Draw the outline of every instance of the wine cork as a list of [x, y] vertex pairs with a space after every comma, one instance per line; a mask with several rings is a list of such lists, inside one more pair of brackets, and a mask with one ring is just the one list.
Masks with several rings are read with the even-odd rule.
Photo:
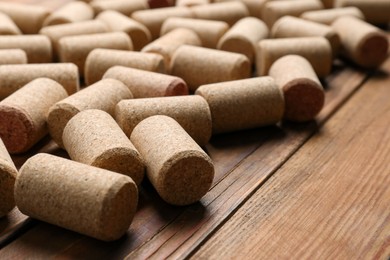
[[274, 78], [276, 83], [280, 87], [284, 94], [285, 104], [285, 109], [284, 118], [291, 121], [302, 122], [312, 120], [321, 110], [324, 104], [325, 94], [322, 86], [310, 63], [303, 57], [296, 55], [287, 55], [274, 62], [269, 71], [269, 75]]
[[71, 36], [64, 37], [59, 40], [59, 57], [61, 62], [72, 62], [79, 68], [80, 75], [84, 75], [84, 71], [85, 61], [88, 55], [93, 49], [100, 48], [114, 49], [125, 50], [133, 50], [132, 42], [128, 35], [122, 32], [113, 32], [111, 33], [105, 33], [85, 35]]
[[186, 7], [168, 7], [164, 8], [159, 8], [146, 10], [142, 10], [134, 12], [131, 16], [133, 19], [145, 25], [149, 30], [152, 36], [153, 40], [158, 38], [160, 34], [160, 30], [162, 25], [167, 18], [172, 17], [187, 17], [191, 18], [193, 15], [190, 9]]
[[64, 5], [49, 15], [44, 21], [43, 26], [46, 26], [62, 24], [79, 22], [93, 19], [94, 15], [94, 11], [90, 5], [81, 1], [73, 1]]
[[356, 63], [361, 66], [370, 68], [379, 66], [387, 57], [389, 44], [387, 36], [385, 32], [377, 28], [366, 22], [354, 17], [348, 16], [338, 18], [332, 25], [333, 29], [338, 33], [341, 39], [342, 47], [342, 54]]
[[239, 20], [249, 15], [247, 7], [240, 1], [233, 1], [229, 2], [214, 3], [207, 5], [199, 5], [190, 8], [193, 13], [195, 18], [199, 19], [212, 20], [222, 21], [226, 22], [230, 27]]
[[65, 90], [59, 83], [47, 78], [40, 78], [32, 81], [5, 99], [0, 102], [0, 136], [8, 150], [12, 154], [23, 153], [29, 149], [48, 133], [46, 121], [46, 115], [50, 107], [54, 104], [68, 96]]
[[10, 95], [32, 80], [42, 77], [46, 77], [56, 81], [65, 88], [69, 95], [79, 91], [79, 79], [77, 67], [71, 63], [60, 63], [56, 64], [52, 63], [46, 64], [28, 64], [6, 65], [0, 66], [0, 100]]
[[161, 31], [161, 36], [175, 29], [180, 28], [184, 28], [189, 29], [193, 31], [198, 35], [201, 40], [203, 47], [212, 48], [216, 48], [219, 40], [229, 28], [228, 24], [224, 22], [218, 21], [207, 20], [188, 18], [182, 18], [174, 17], [166, 20], [163, 24]]
[[91, 109], [82, 111], [70, 119], [64, 129], [62, 138], [65, 149], [72, 160], [126, 175], [130, 177], [139, 186], [144, 176], [144, 167], [143, 162], [138, 152], [129, 139], [115, 121], [108, 113], [101, 110]]
[[76, 162], [52, 155], [40, 153], [28, 159], [21, 169], [15, 184], [15, 196], [16, 204], [21, 212], [33, 218], [53, 224], [97, 239], [107, 241], [116, 240], [125, 234], [131, 223], [135, 213], [138, 202], [138, 190], [136, 184], [127, 176]]
[[129, 99], [133, 97], [131, 92], [129, 90], [122, 82], [112, 79], [106, 79], [98, 82], [54, 104], [48, 111], [47, 120], [49, 131], [52, 138], [60, 147], [64, 148], [62, 140], [63, 131], [66, 125], [71, 118], [81, 111], [89, 109], [99, 109], [104, 111], [113, 116], [116, 104], [123, 99]]
[[366, 21], [373, 24], [385, 24], [387, 25], [390, 21], [390, 1], [386, 0], [335, 0], [334, 7], [355, 7], [362, 11]]
[[314, 22], [330, 25], [337, 19], [340, 17], [345, 16], [353, 16], [363, 20], [365, 20], [365, 18], [362, 12], [358, 8], [354, 7], [343, 7], [345, 8], [324, 9], [325, 10], [308, 11], [303, 13], [300, 17], [306, 20], [308, 20]]
[[5, 14], [0, 12], [0, 35], [19, 35], [23, 33], [20, 30], [9, 16]]
[[340, 46], [340, 38], [334, 29], [330, 26], [309, 21], [299, 18], [291, 16], [284, 16], [275, 22], [272, 28], [271, 33], [272, 38], [284, 38], [303, 37], [318, 36], [326, 38], [329, 42], [332, 48], [333, 53], [333, 57], [337, 57]]
[[135, 98], [160, 97], [165, 96], [169, 96], [188, 95], [188, 87], [185, 81], [178, 77], [163, 74], [142, 70], [120, 66], [116, 66], [111, 68], [104, 74], [103, 78], [111, 78], [119, 80], [123, 82], [130, 90], [133, 94]]
[[193, 31], [188, 29], [182, 28], [176, 28], [150, 43], [144, 47], [141, 51], [147, 53], [155, 53], [160, 54], [163, 58], [165, 63], [165, 67], [169, 70], [171, 59], [175, 51], [181, 46], [186, 44], [187, 45], [201, 46], [202, 44], [200, 39], [198, 35]]
[[253, 17], [255, 17], [261, 19], [262, 14], [262, 10], [264, 5], [268, 0], [214, 0], [214, 2], [223, 2], [236, 1], [240, 1], [245, 4], [249, 12], [249, 15]]
[[199, 5], [205, 5], [210, 4], [210, 0], [176, 0], [176, 1], [175, 5], [181, 7], [189, 7]]
[[43, 7], [35, 5], [6, 2], [0, 2], [0, 12], [7, 14], [24, 34], [36, 34], [41, 29], [43, 22], [46, 18], [46, 17], [50, 15], [50, 11]]
[[259, 19], [252, 17], [247, 17], [240, 20], [219, 40], [218, 45], [218, 49], [231, 52], [240, 53], [244, 55], [248, 58], [251, 63], [253, 63], [255, 55], [256, 49], [256, 45], [260, 40], [268, 38], [269, 32], [267, 25]]
[[0, 202], [1, 200], [0, 209], [0, 218], [4, 216], [9, 212], [15, 207], [14, 192], [14, 185], [16, 177], [18, 173], [16, 168], [3, 142], [0, 137]]
[[64, 24], [48, 26], [41, 29], [39, 33], [47, 36], [51, 41], [53, 49], [53, 55], [58, 57], [59, 53], [59, 48], [58, 43], [61, 38], [68, 36], [85, 35], [90, 34], [103, 33], [108, 32], [108, 28], [106, 24], [99, 20], [93, 20], [89, 21], [85, 21], [81, 22]]
[[138, 51], [148, 43], [151, 41], [151, 35], [148, 29], [142, 24], [120, 13], [113, 11], [104, 11], [95, 18], [102, 21], [109, 27], [110, 31], [121, 31], [127, 33], [131, 39], [133, 44], [134, 50]]
[[96, 15], [97, 14], [109, 10], [111, 10], [119, 12], [127, 16], [129, 16], [135, 11], [148, 9], [148, 4], [146, 0], [117, 0], [103, 1], [95, 0], [90, 2], [90, 4], [94, 10]]
[[226, 52], [227, 51], [214, 50], [205, 48], [186, 45], [183, 45], [177, 49], [172, 58], [171, 65], [171, 74], [183, 78], [187, 83], [191, 91], [195, 91], [200, 85], [219, 82], [248, 78], [251, 72], [251, 66], [247, 57], [241, 54]]
[[[0, 49], [0, 65], [13, 64], [26, 64], [28, 60], [27, 61], [27, 57], [26, 52], [20, 49]], [[1, 85], [0, 87], [1, 89]]]
[[325, 77], [331, 72], [332, 62], [332, 50], [329, 41], [322, 37], [301, 37], [299, 38], [269, 39], [260, 41], [257, 46], [256, 59], [257, 75], [262, 76], [267, 75], [270, 67], [274, 61], [283, 56], [290, 54], [294, 54], [302, 56], [307, 59], [308, 59], [319, 77]]
[[287, 15], [299, 17], [303, 13], [307, 11], [320, 10], [324, 8], [323, 3], [319, 0], [302, 0], [298, 1], [273, 1], [267, 2], [264, 6], [262, 11], [262, 15], [263, 21], [267, 24], [269, 28], [272, 28], [273, 24], [280, 18]]
[[130, 136], [136, 126], [145, 118], [156, 115], [166, 115], [176, 120], [197, 143], [201, 146], [207, 145], [211, 137], [211, 116], [209, 107], [206, 101], [202, 97], [191, 95], [192, 96], [152, 98], [148, 98], [127, 100], [123, 100], [117, 104], [115, 111], [115, 119], [126, 134], [126, 135]]
[[5, 36], [0, 36], [0, 49], [21, 49], [25, 51], [28, 58], [29, 63], [48, 63], [52, 61], [52, 48], [51, 43], [48, 37], [43, 35], [7, 35]]
[[254, 128], [274, 124], [280, 121], [284, 112], [284, 101], [282, 93], [271, 77], [258, 77], [248, 79], [204, 85], [198, 88], [195, 94], [201, 96], [206, 99], [210, 107], [212, 122], [212, 133], [216, 134]]
[[161, 55], [154, 53], [143, 53], [131, 51], [114, 50], [106, 49], [95, 49], [89, 53], [85, 63], [85, 81], [87, 85], [93, 84], [102, 78], [104, 74], [108, 69], [117, 65], [139, 69], [149, 71], [161, 73], [165, 73], [166, 71], [163, 58]]
[[138, 150], [144, 159], [147, 171], [146, 172], [148, 178], [163, 200], [174, 205], [186, 205], [191, 204], [201, 199], [207, 192], [210, 188], [214, 177], [214, 167], [212, 162], [208, 155], [203, 151], [174, 119], [162, 115], [158, 115], [147, 118], [138, 124], [131, 135], [130, 139]]

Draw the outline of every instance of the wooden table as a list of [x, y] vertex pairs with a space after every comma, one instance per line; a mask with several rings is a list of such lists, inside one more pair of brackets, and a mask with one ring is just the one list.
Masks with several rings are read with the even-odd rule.
[[[280, 125], [215, 136], [205, 148], [215, 163], [216, 174], [212, 188], [199, 203], [184, 207], [169, 206], [161, 200], [147, 181], [142, 184], [138, 211], [128, 233], [120, 240], [110, 243], [102, 242], [27, 217], [15, 209], [6, 217], [0, 219], [0, 259], [39, 259], [58, 258], [107, 259], [182, 258], [207, 259], [389, 259], [390, 253], [390, 58], [376, 71], [365, 71], [350, 64], [336, 63], [332, 74], [323, 81], [326, 91], [326, 105], [315, 121], [303, 124], [284, 123]], [[13, 157], [18, 167], [32, 154], [43, 151], [64, 156], [67, 155], [47, 138], [35, 147], [34, 151], [26, 155]], [[28, 2], [43, 2], [54, 6], [52, 1], [32, 1]]]

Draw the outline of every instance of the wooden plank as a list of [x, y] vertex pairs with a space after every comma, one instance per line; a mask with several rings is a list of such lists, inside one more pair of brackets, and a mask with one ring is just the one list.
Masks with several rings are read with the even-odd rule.
[[192, 257], [198, 259], [232, 258], [275, 259], [388, 259], [390, 255], [390, 104], [390, 58], [383, 67], [383, 72], [375, 74], [325, 126], [315, 137], [311, 139], [246, 202]]

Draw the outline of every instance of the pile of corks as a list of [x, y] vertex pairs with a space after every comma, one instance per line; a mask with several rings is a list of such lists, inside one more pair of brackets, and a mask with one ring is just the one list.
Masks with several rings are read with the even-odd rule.
[[[211, 187], [214, 175], [213, 161], [202, 149], [209, 141], [212, 135], [275, 124], [283, 120], [302, 122], [313, 120], [324, 105], [324, 91], [319, 79], [330, 75], [334, 58], [342, 57], [364, 68], [376, 68], [387, 58], [389, 45], [386, 32], [375, 26], [390, 23], [390, 1], [386, 0], [240, 0], [234, 1], [178, 0], [170, 6], [150, 8], [170, 4], [164, 1], [128, 0], [94, 0], [89, 2], [73, 1], [52, 12], [39, 6], [0, 1], [0, 217], [5, 215], [16, 206], [26, 215], [105, 241], [118, 239], [127, 231], [137, 209], [138, 189], [146, 171], [147, 177], [163, 200], [174, 205], [187, 205], [198, 201]], [[57, 144], [69, 154], [70, 160], [42, 153], [31, 156], [18, 172], [9, 154], [18, 154], [26, 152], [48, 133]], [[80, 90], [80, 82], [84, 82], [86, 87]]]

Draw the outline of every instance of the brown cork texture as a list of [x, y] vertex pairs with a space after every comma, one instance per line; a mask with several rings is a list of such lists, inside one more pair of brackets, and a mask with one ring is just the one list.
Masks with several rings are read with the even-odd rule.
[[116, 66], [120, 66], [129, 67], [149, 71], [161, 73], [165, 73], [166, 69], [165, 64], [163, 58], [160, 54], [152, 53], [143, 53], [132, 51], [128, 51], [105, 49], [95, 49], [90, 52], [86, 60], [85, 67], [85, 81], [87, 85], [93, 84], [102, 78], [105, 72], [112, 67]]
[[79, 69], [80, 75], [84, 75], [84, 71], [85, 61], [89, 53], [94, 49], [98, 48], [102, 48], [124, 50], [133, 50], [133, 46], [131, 40], [127, 34], [123, 32], [112, 32], [110, 33], [104, 33], [85, 35], [70, 36], [64, 37], [59, 40], [59, 57], [61, 62], [71, 62], [75, 64]]
[[105, 23], [108, 27], [110, 31], [121, 31], [127, 33], [131, 39], [133, 44], [134, 50], [139, 51], [143, 47], [150, 42], [152, 38], [151, 34], [147, 28], [147, 27], [140, 23], [120, 13], [113, 11], [104, 11], [97, 16], [96, 19], [100, 20]]
[[14, 192], [14, 185], [16, 177], [18, 173], [16, 168], [3, 142], [0, 137], [0, 202], [1, 200], [0, 207], [0, 218], [4, 216], [9, 212], [15, 207]]
[[210, 141], [212, 130], [211, 115], [209, 107], [206, 101], [201, 97], [192, 95], [190, 96], [174, 97], [152, 98], [125, 100], [118, 103], [115, 110], [115, 119], [126, 134], [126, 135], [130, 136], [136, 125], [146, 118], [155, 115], [163, 115], [168, 116], [176, 120], [199, 145], [202, 146], [206, 145]]
[[199, 200], [207, 193], [211, 186], [214, 175], [214, 167], [210, 158], [193, 140], [175, 120], [166, 116], [158, 115], [147, 118], [137, 125], [130, 138], [134, 145], [138, 150], [144, 159], [147, 170], [146, 173], [148, 178], [163, 200], [174, 205], [186, 205], [191, 204]]
[[68, 96], [65, 90], [59, 83], [47, 78], [40, 78], [32, 81], [5, 99], [0, 102], [0, 136], [8, 150], [12, 154], [22, 153], [27, 151], [43, 137], [48, 133], [46, 118], [47, 113], [50, 107], [54, 104]]
[[47, 36], [41, 35], [8, 35], [6, 36], [0, 36], [0, 49], [15, 49], [13, 48], [21, 49], [25, 51], [28, 58], [28, 63], [48, 63], [52, 61], [52, 48], [50, 40]]
[[112, 0], [108, 1], [94, 0], [96, 1], [91, 1], [90, 4], [94, 10], [96, 15], [102, 12], [107, 10], [111, 10], [119, 12], [127, 16], [129, 16], [134, 12], [140, 10], [144, 10], [149, 8], [148, 4], [146, 0], [130, 0], [132, 1], [124, 0]]
[[163, 56], [166, 68], [169, 69], [170, 65], [171, 59], [174, 53], [180, 46], [184, 45], [188, 45], [201, 46], [202, 43], [198, 35], [193, 31], [188, 29], [182, 28], [178, 28], [171, 31], [150, 43], [143, 48], [141, 52], [157, 53]]
[[43, 7], [35, 5], [6, 2], [0, 2], [0, 11], [8, 15], [15, 23], [21, 31], [25, 34], [34, 34], [38, 33], [42, 26], [43, 22], [46, 18], [46, 17], [50, 15], [50, 11]]
[[26, 84], [37, 78], [44, 77], [49, 78], [58, 82], [65, 88], [69, 95], [79, 91], [79, 76], [77, 68], [74, 64], [68, 63], [61, 63], [55, 64], [51, 63], [49, 64], [28, 64], [6, 65], [0, 66], [0, 99], [3, 99], [19, 89]]
[[103, 78], [111, 78], [119, 80], [123, 82], [130, 90], [135, 98], [159, 97], [168, 96], [188, 95], [188, 87], [185, 81], [178, 77], [163, 74], [142, 70], [120, 66], [116, 66], [111, 68], [104, 74]]
[[179, 7], [189, 7], [199, 5], [205, 5], [210, 4], [210, 0], [176, 0], [175, 5]]
[[[250, 16], [261, 19], [262, 15], [262, 10], [264, 5], [268, 0], [239, 0], [243, 3], [244, 3], [248, 10]], [[233, 1], [231, 0], [214, 0], [215, 3], [220, 2], [224, 2]]]
[[251, 69], [251, 65], [247, 57], [241, 54], [233, 53], [224, 51], [192, 46], [184, 45], [177, 49], [172, 58], [170, 70], [171, 74], [182, 78], [186, 81], [191, 91], [194, 91], [201, 85], [212, 83], [227, 81], [236, 80], [250, 77]]
[[252, 17], [247, 17], [240, 20], [219, 40], [218, 45], [218, 49], [231, 52], [240, 53], [244, 55], [248, 58], [251, 63], [253, 63], [255, 58], [256, 45], [260, 40], [268, 38], [269, 34], [269, 30], [266, 24], [260, 20], [256, 18]]
[[301, 0], [299, 1], [270, 1], [265, 4], [262, 11], [262, 17], [263, 21], [267, 24], [270, 29], [276, 21], [280, 18], [287, 15], [299, 17], [303, 13], [307, 11], [320, 10], [325, 8], [320, 0]]
[[362, 11], [366, 21], [373, 24], [382, 24], [384, 25], [390, 23], [390, 1], [386, 0], [368, 0], [370, 1], [364, 0], [335, 0], [334, 7], [355, 7]]
[[291, 121], [302, 122], [312, 120], [321, 110], [324, 104], [325, 94], [322, 86], [317, 76], [309, 62], [303, 57], [296, 55], [287, 55], [277, 60], [270, 68], [269, 75], [274, 78], [276, 83], [280, 87], [284, 94], [285, 102], [285, 109], [284, 118]]
[[152, 36], [153, 40], [158, 38], [160, 34], [160, 30], [162, 25], [167, 18], [172, 17], [187, 17], [191, 18], [193, 15], [190, 9], [186, 7], [166, 7], [164, 8], [160, 8], [144, 10], [137, 11], [132, 14], [131, 18], [145, 25], [149, 30]]
[[212, 133], [216, 134], [248, 129], [275, 124], [281, 120], [284, 112], [284, 101], [282, 92], [271, 77], [259, 77], [247, 79], [206, 85], [201, 86], [195, 93], [205, 98], [209, 105], [212, 119]]
[[19, 35], [23, 33], [19, 29], [14, 22], [9, 16], [5, 14], [0, 11], [0, 35]]
[[81, 111], [89, 109], [99, 109], [104, 111], [113, 116], [115, 111], [115, 105], [123, 99], [129, 99], [133, 97], [129, 89], [120, 81], [112, 79], [104, 79], [64, 99], [50, 107], [47, 118], [48, 125], [50, 134], [54, 141], [61, 147], [63, 147], [62, 137], [65, 126], [72, 117]]
[[310, 11], [304, 12], [300, 17], [306, 20], [308, 20], [314, 22], [330, 25], [337, 19], [340, 17], [345, 16], [353, 16], [360, 19], [365, 20], [365, 18], [362, 12], [358, 8], [354, 7], [345, 7], [341, 8], [327, 9], [322, 10]]
[[332, 66], [332, 49], [329, 43], [329, 41], [322, 37], [297, 37], [299, 38], [269, 39], [260, 41], [257, 46], [256, 59], [257, 74], [260, 76], [268, 75], [268, 71], [272, 64], [274, 62], [281, 57], [290, 54], [294, 54], [302, 56], [308, 60], [311, 64], [319, 77], [324, 77], [330, 74]]
[[272, 28], [271, 33], [271, 38], [285, 38], [304, 37], [317, 36], [326, 38], [329, 42], [332, 48], [333, 53], [333, 57], [337, 57], [339, 52], [340, 44], [340, 39], [336, 31], [330, 26], [309, 21], [299, 18], [291, 16], [284, 16], [275, 22]]
[[215, 3], [207, 5], [199, 5], [190, 8], [193, 13], [195, 18], [200, 19], [210, 20], [225, 21], [230, 27], [234, 24], [239, 20], [245, 17], [249, 16], [249, 12], [245, 4], [240, 1], [232, 1], [228, 2]]
[[201, 19], [187, 18], [174, 17], [166, 20], [163, 24], [161, 30], [161, 35], [166, 34], [171, 31], [178, 28], [184, 28], [189, 29], [193, 31], [198, 35], [201, 40], [203, 47], [210, 48], [216, 48], [219, 40], [226, 32], [229, 28], [229, 25], [225, 22], [219, 21], [205, 20]]
[[20, 49], [0, 49], [0, 65], [15, 64], [25, 64], [28, 62], [26, 52]]
[[102, 21], [96, 20], [91, 20], [89, 21], [85, 21], [76, 23], [72, 23], [56, 25], [48, 26], [41, 29], [39, 33], [45, 35], [51, 39], [53, 50], [54, 57], [58, 57], [59, 53], [59, 40], [64, 37], [68, 36], [85, 35], [90, 34], [103, 33], [108, 32], [108, 27]]
[[16, 204], [20, 211], [29, 216], [100, 240], [109, 241], [118, 239], [126, 233], [132, 221], [138, 202], [138, 192], [137, 187], [130, 177], [51, 155], [40, 153], [28, 159], [21, 169], [15, 184], [15, 198]]
[[66, 4], [50, 14], [44, 21], [43, 26], [57, 25], [59, 24], [72, 23], [84, 21], [93, 19], [94, 15], [94, 11], [90, 5], [81, 1], [74, 1]]
[[386, 33], [378, 28], [364, 21], [354, 17], [347, 16], [338, 18], [332, 25], [333, 29], [340, 35], [342, 46], [342, 55], [350, 59], [357, 64], [361, 66], [370, 68], [379, 66], [387, 57], [388, 53], [389, 43], [388, 38]]
[[130, 177], [138, 186], [141, 182], [144, 175], [144, 167], [143, 162], [138, 152], [132, 143], [113, 118], [108, 113], [101, 110], [89, 109], [79, 113], [69, 120], [64, 129], [62, 138], [65, 149], [72, 160], [126, 175]]

